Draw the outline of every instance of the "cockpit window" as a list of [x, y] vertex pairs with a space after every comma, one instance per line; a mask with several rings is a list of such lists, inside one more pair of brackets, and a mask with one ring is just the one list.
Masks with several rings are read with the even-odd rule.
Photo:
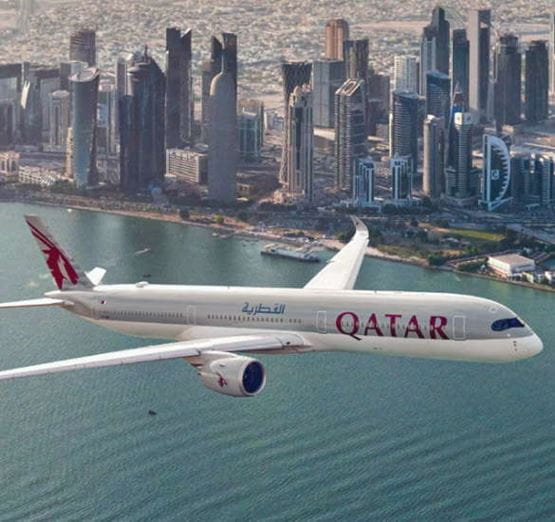
[[512, 328], [522, 328], [525, 326], [518, 318], [514, 317], [513, 318], [501, 319], [497, 320], [492, 323], [491, 327], [493, 331], [503, 331]]

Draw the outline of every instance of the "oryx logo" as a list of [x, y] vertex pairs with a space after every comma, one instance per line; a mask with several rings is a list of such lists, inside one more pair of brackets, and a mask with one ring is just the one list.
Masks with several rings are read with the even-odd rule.
[[222, 388], [226, 386], [228, 384], [226, 380], [221, 373], [217, 373], [218, 377], [218, 385]]
[[45, 256], [47, 265], [49, 268], [57, 286], [61, 290], [63, 285], [64, 279], [74, 285], [79, 282], [79, 277], [68, 258], [64, 254], [51, 240], [32, 224], [28, 222], [33, 235], [42, 245], [41, 249]]

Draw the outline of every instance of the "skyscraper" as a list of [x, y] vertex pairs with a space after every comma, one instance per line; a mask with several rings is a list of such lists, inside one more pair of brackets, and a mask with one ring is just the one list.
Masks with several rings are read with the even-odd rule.
[[450, 25], [446, 18], [445, 10], [441, 7], [435, 6], [432, 12], [432, 19], [431, 26], [435, 29], [436, 37], [435, 69], [442, 73], [449, 75], [450, 55]]
[[418, 161], [419, 110], [420, 99], [417, 93], [394, 91], [392, 101], [393, 105], [392, 107], [390, 129], [390, 156], [410, 156], [411, 162], [410, 167], [413, 173], [417, 171]]
[[221, 72], [223, 47], [219, 39], [215, 37], [211, 37], [211, 53], [210, 60], [203, 62], [202, 67], [201, 102], [201, 140], [206, 143], [208, 142], [209, 118], [209, 109], [210, 91], [211, 83], [215, 76]]
[[117, 153], [117, 115], [116, 111], [117, 103], [117, 94], [115, 85], [113, 81], [101, 80], [99, 88], [98, 97], [97, 141], [98, 149], [105, 156], [111, 155]]
[[335, 104], [335, 93], [345, 80], [345, 69], [343, 61], [335, 60], [316, 60], [313, 64], [313, 95], [314, 125], [321, 127], [334, 128]]
[[418, 92], [418, 71], [417, 58], [414, 56], [395, 56], [394, 61], [394, 68], [393, 89], [399, 91]]
[[400, 156], [396, 155], [390, 159], [390, 164], [392, 187], [392, 199], [395, 201], [399, 201], [411, 199], [412, 194], [413, 172], [411, 165], [412, 159], [408, 156]]
[[336, 173], [337, 186], [342, 190], [352, 191], [353, 161], [357, 158], [365, 157], [367, 153], [367, 137], [365, 117], [365, 92], [363, 88], [364, 82], [360, 80], [349, 79], [336, 91], [335, 141]]
[[468, 28], [467, 32], [469, 41], [469, 52], [470, 56], [469, 69], [469, 109], [480, 119], [485, 118], [487, 112], [490, 66], [490, 41], [491, 19], [491, 10], [487, 9], [478, 10], [474, 9], [469, 12], [468, 21]]
[[289, 126], [288, 139], [288, 156], [287, 178], [285, 188], [289, 194], [311, 201], [313, 194], [313, 167], [314, 139], [312, 109], [312, 92], [309, 86], [297, 86], [289, 98], [288, 110], [289, 114], [287, 121]]
[[193, 136], [194, 110], [194, 98], [191, 63], [192, 57], [191, 43], [192, 39], [192, 32], [190, 28], [184, 32], [177, 28], [171, 27], [166, 29], [166, 112], [165, 116], [166, 130], [166, 148], [182, 147], [186, 143], [191, 143]]
[[443, 119], [443, 124], [448, 125], [451, 103], [451, 84], [449, 76], [438, 71], [429, 71], [426, 75], [427, 88], [426, 89], [426, 114], [436, 116]]
[[473, 167], [472, 162], [473, 117], [471, 113], [465, 112], [454, 114], [454, 125], [450, 128], [449, 138], [446, 175], [446, 194], [449, 198], [453, 198], [459, 200], [463, 200], [473, 196], [472, 191], [471, 176]]
[[420, 54], [420, 94], [426, 96], [426, 74], [430, 71], [438, 71], [447, 75], [449, 74], [450, 53], [450, 25], [445, 16], [445, 10], [437, 5], [432, 12], [432, 21], [428, 26], [424, 27], [421, 39]]
[[137, 63], [141, 61], [142, 57], [142, 53], [136, 52], [124, 52], [117, 57], [116, 66], [116, 79], [115, 83], [118, 101], [124, 96], [130, 94], [128, 71]]
[[97, 113], [99, 78], [99, 71], [95, 66], [83, 70], [70, 78], [72, 94], [72, 169], [74, 184], [79, 188], [97, 184], [98, 180], [97, 163]]
[[374, 202], [375, 192], [374, 180], [375, 174], [375, 166], [372, 157], [369, 156], [355, 159], [353, 181], [353, 204], [358, 207], [368, 207]]
[[[208, 133], [208, 198], [214, 201], [229, 204], [234, 202], [236, 197], [236, 176], [239, 153], [239, 141], [237, 119], [236, 79], [237, 70], [236, 39], [227, 40], [224, 34], [224, 45], [222, 49], [222, 71], [216, 75], [212, 81], [210, 89]], [[229, 40], [231, 48], [225, 47]]]
[[428, 196], [433, 199], [439, 198], [445, 189], [445, 125], [443, 120], [433, 115], [428, 115], [424, 123], [424, 148], [423, 171], [423, 192]]
[[548, 56], [549, 64], [549, 72], [550, 90], [551, 94], [555, 95], [555, 12], [551, 12], [549, 15], [549, 23], [550, 27], [549, 32], [549, 41], [548, 45], [549, 57]]
[[525, 117], [528, 122], [539, 122], [547, 119], [549, 115], [548, 76], [548, 49], [545, 41], [537, 40], [530, 43], [525, 55]]
[[51, 92], [50, 99], [50, 146], [54, 149], [66, 152], [68, 131], [70, 125], [70, 106], [71, 100], [69, 91], [64, 90]]
[[0, 103], [2, 107], [0, 110], [0, 144], [4, 147], [12, 147], [17, 140], [20, 134], [21, 116], [20, 108], [23, 83], [23, 70], [21, 64], [5, 64], [0, 66]]
[[344, 45], [344, 58], [346, 69], [346, 78], [351, 79], [367, 81], [368, 75], [369, 47], [369, 42], [368, 37], [364, 39], [354, 40], [345, 40]]
[[128, 78], [129, 94], [124, 96], [120, 101], [119, 110], [120, 132], [120, 182], [123, 192], [134, 193], [147, 190], [154, 186], [162, 184], [165, 172], [165, 147], [164, 139], [165, 121], [165, 75], [155, 61], [150, 57], [145, 48], [145, 53], [138, 63], [128, 70]]
[[239, 151], [241, 160], [248, 162], [251, 162], [260, 160], [261, 152], [261, 134], [260, 129], [263, 124], [263, 120], [258, 113], [249, 111], [243, 108], [238, 116], [239, 128]]
[[483, 140], [483, 154], [482, 185], [482, 198], [481, 203], [487, 211], [494, 211], [511, 199], [511, 165], [509, 149], [507, 143], [501, 137], [484, 133]]
[[511, 125], [518, 124], [521, 120], [521, 74], [522, 70], [521, 61], [521, 57], [518, 45], [518, 39], [515, 35], [509, 34], [500, 36], [498, 44], [495, 59], [494, 90], [494, 114], [496, 125], [500, 128], [505, 124]]
[[281, 64], [281, 70], [283, 85], [284, 107], [284, 112], [285, 116], [284, 121], [283, 141], [281, 163], [279, 178], [282, 185], [287, 185], [289, 177], [289, 160], [288, 155], [289, 151], [288, 147], [290, 126], [288, 121], [289, 115], [289, 100], [292, 93], [297, 86], [310, 85], [312, 69], [312, 64], [305, 62], [285, 62]]
[[96, 34], [94, 30], [88, 29], [80, 29], [70, 34], [69, 55], [69, 61], [78, 61], [85, 62], [90, 66], [96, 65]]
[[347, 21], [343, 19], [332, 19], [327, 22], [325, 28], [325, 58], [329, 60], [338, 60], [342, 61], [344, 57], [343, 54], [344, 50], [343, 45], [345, 40], [349, 39], [349, 25]]
[[467, 34], [466, 29], [454, 29], [452, 35], [453, 35], [452, 42], [453, 53], [452, 66], [452, 86], [454, 91], [459, 86], [465, 100], [469, 100], [469, 42], [467, 38]]

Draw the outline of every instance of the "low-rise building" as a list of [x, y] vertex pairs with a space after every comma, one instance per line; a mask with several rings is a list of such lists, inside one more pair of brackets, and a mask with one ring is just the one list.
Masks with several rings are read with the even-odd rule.
[[18, 175], [19, 167], [20, 153], [12, 151], [8, 151], [6, 152], [0, 152], [0, 176], [6, 177]]
[[167, 174], [176, 176], [177, 180], [184, 181], [191, 183], [204, 185], [207, 183], [208, 165], [208, 155], [206, 151], [191, 149], [175, 149], [167, 149], [166, 156]]
[[505, 254], [507, 255], [494, 256], [488, 257], [488, 266], [495, 272], [502, 276], [510, 279], [512, 278], [519, 277], [524, 272], [534, 272], [536, 268], [535, 261], [526, 257], [516, 254]]

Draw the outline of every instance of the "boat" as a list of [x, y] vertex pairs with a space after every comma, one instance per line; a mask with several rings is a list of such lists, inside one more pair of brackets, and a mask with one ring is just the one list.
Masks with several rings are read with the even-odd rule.
[[261, 250], [261, 255], [266, 255], [286, 258], [306, 262], [320, 262], [320, 258], [316, 255], [310, 252], [305, 251], [300, 249], [295, 249], [286, 247], [281, 245], [273, 244], [269, 244], [264, 246]]

